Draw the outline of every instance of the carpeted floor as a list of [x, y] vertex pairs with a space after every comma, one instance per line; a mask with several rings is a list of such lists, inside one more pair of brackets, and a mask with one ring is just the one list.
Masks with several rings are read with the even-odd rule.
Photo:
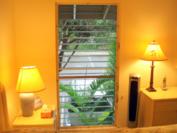
[[[161, 126], [150, 127], [140, 128], [131, 128], [133, 129], [127, 128], [119, 128], [115, 130], [117, 131], [89, 131], [91, 132], [87, 131], [83, 131], [83, 133], [177, 133], [177, 124], [173, 125]], [[46, 128], [24, 128], [26, 129], [18, 128], [20, 129], [15, 129], [4, 132], [2, 133], [56, 133], [55, 130]], [[77, 133], [82, 133], [82, 131], [76, 131], [78, 132], [74, 132]], [[72, 131], [69, 132], [72, 133]], [[62, 133], [64, 133], [63, 131]]]

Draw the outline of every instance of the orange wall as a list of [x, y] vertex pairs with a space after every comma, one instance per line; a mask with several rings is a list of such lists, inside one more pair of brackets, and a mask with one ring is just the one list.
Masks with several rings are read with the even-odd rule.
[[12, 4], [11, 0], [1, 0], [0, 3], [0, 84], [2, 85], [6, 92], [7, 101], [7, 105], [9, 110], [9, 116], [10, 122], [12, 122], [18, 110], [19, 105], [18, 104], [18, 97], [15, 91], [15, 57], [14, 59], [15, 53], [15, 48], [12, 30], [12, 13], [11, 9]]
[[38, 67], [46, 86], [46, 90], [43, 91], [37, 94], [41, 96], [42, 100], [47, 104], [56, 104], [56, 53], [55, 22], [55, 5], [54, 1], [50, 0], [16, 0], [14, 9], [15, 9], [14, 15], [15, 23], [15, 28], [16, 50], [16, 72], [18, 73], [20, 67], [22, 66], [35, 65]]
[[177, 10], [177, 1], [175, 0], [133, 0], [135, 1], [129, 0], [121, 0], [120, 11], [120, 29], [121, 35], [120, 40], [121, 38], [120, 59], [120, 90], [119, 92], [120, 96], [119, 107], [120, 125], [126, 125], [127, 115], [128, 96], [129, 76], [130, 73], [136, 73], [141, 75], [141, 87], [148, 87], [149, 83], [150, 75], [150, 62], [144, 61], [139, 60], [144, 51], [146, 45], [153, 40], [156, 40], [161, 46], [164, 52], [168, 58], [168, 61], [160, 62], [155, 62], [155, 67], [154, 82], [155, 86], [162, 86], [162, 79], [166, 74], [167, 80], [167, 85], [172, 86], [177, 84], [177, 68], [176, 70], [177, 56], [176, 50], [177, 48], [177, 38], [176, 40], [177, 32], [175, 31], [177, 20], [176, 14]]
[[[149, 68], [150, 62], [140, 61], [139, 59], [146, 45], [154, 39], [158, 41], [167, 56], [169, 60], [164, 62], [155, 63], [155, 86], [161, 86], [163, 76], [166, 75], [168, 85], [177, 85], [177, 59], [176, 61], [177, 54], [175, 50], [177, 49], [177, 45], [176, 34], [177, 36], [176, 24], [177, 20], [175, 20], [177, 9], [176, 4], [177, 6], [176, 0], [128, 0], [122, 0], [120, 3], [120, 40], [121, 44], [120, 53], [120, 72], [119, 105], [119, 126], [125, 126], [127, 118], [128, 84], [129, 73], [137, 73], [141, 75], [141, 87], [147, 87], [149, 83], [149, 76], [150, 70]], [[24, 65], [36, 65], [39, 69], [46, 84], [47, 89], [39, 94], [46, 103], [51, 104], [56, 104], [56, 49], [55, 42], [56, 38], [55, 27], [55, 0], [15, 0], [15, 10], [14, 15], [15, 23], [16, 57], [16, 62], [17, 66], [16, 73], [18, 72], [18, 68]], [[89, 0], [80, 1], [84, 3], [90, 3]], [[61, 0], [67, 3], [72, 1], [70, 0]], [[114, 0], [115, 4], [116, 0]]]

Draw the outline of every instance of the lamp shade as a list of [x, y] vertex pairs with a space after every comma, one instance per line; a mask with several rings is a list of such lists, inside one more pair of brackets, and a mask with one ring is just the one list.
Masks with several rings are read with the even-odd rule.
[[154, 41], [152, 42], [148, 45], [146, 49], [143, 57], [142, 58], [143, 60], [152, 61], [160, 61], [167, 60], [167, 59], [162, 50], [159, 44], [158, 44]]
[[45, 86], [43, 81], [38, 70], [35, 66], [27, 66], [25, 67], [21, 67], [19, 74], [19, 75], [16, 88], [17, 92], [26, 93], [30, 93], [37, 92], [41, 91], [45, 89]]

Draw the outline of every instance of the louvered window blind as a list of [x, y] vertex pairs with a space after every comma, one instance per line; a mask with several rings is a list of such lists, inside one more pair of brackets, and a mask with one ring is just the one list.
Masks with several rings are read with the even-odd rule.
[[64, 127], [67, 126], [104, 125], [112, 125], [114, 122], [114, 88], [115, 90], [114, 80], [116, 56], [116, 30], [115, 19], [93, 19], [88, 17], [84, 19], [69, 19], [71, 18], [60, 19], [59, 24], [59, 45], [58, 50], [59, 64], [59, 81], [60, 95], [59, 93], [60, 101], [60, 126]]

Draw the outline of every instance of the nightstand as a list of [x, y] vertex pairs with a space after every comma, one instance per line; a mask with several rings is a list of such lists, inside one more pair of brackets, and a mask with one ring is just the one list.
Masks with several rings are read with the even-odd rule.
[[41, 109], [37, 109], [39, 110], [34, 111], [33, 115], [29, 117], [17, 116], [15, 119], [13, 123], [13, 127], [16, 127], [14, 128], [19, 127], [44, 127], [53, 128], [54, 126], [54, 118], [44, 118], [46, 119], [41, 118], [40, 113], [41, 113]]
[[141, 89], [140, 96], [139, 108], [138, 117], [138, 125], [139, 127], [150, 126], [162, 125], [171, 124], [176, 124], [177, 122], [177, 87], [168, 87], [168, 90], [164, 91], [162, 89], [158, 88], [155, 89], [158, 91], [154, 92], [150, 92], [145, 89]]

